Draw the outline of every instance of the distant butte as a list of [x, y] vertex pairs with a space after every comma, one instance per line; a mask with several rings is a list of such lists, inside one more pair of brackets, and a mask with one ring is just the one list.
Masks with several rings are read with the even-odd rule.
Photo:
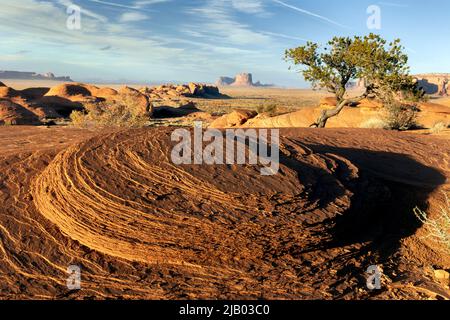
[[66, 76], [56, 77], [53, 73], [49, 72], [44, 74], [40, 74], [33, 72], [8, 71], [1, 71], [0, 69], [0, 79], [15, 80], [49, 80], [56, 81], [73, 82], [73, 80], [68, 76]]
[[236, 75], [234, 78], [230, 77], [220, 77], [218, 81], [216, 83], [217, 86], [225, 86], [246, 87], [272, 87], [275, 85], [269, 84], [261, 84], [258, 80], [255, 84], [253, 81], [253, 77], [251, 73], [243, 73]]

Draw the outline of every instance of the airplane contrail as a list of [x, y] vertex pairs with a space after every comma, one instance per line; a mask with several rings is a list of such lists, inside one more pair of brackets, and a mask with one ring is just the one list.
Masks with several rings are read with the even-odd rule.
[[326, 17], [312, 12], [295, 6], [289, 4], [279, 0], [273, 0], [274, 2], [279, 4], [283, 6], [291, 9], [296, 11], [310, 16], [315, 17], [322, 20], [332, 24], [340, 27], [349, 29], [349, 27], [339, 23], [333, 20]]
[[93, 2], [105, 5], [111, 6], [128, 9], [144, 11], [149, 11], [150, 13], [150, 10], [143, 9], [141, 6], [134, 6], [121, 4], [113, 2], [106, 1], [100, 0], [90, 0], [88, 1]]

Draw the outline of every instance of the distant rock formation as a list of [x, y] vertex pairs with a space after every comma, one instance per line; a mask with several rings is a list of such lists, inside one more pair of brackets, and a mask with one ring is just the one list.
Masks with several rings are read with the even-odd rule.
[[233, 84], [230, 85], [234, 86], [238, 86], [242, 87], [249, 86], [254, 86], [252, 74], [248, 73], [243, 73], [236, 75], [235, 80]]
[[216, 83], [217, 86], [228, 86], [234, 83], [235, 82], [235, 78], [227, 77], [220, 77], [218, 81]]
[[10, 71], [1, 71], [0, 69], [0, 79], [17, 80], [49, 80], [56, 81], [73, 82], [71, 78], [67, 76], [57, 77], [52, 73], [50, 72], [43, 74], [38, 74], [34, 72], [30, 72]]
[[271, 87], [275, 85], [270, 84], [263, 84], [259, 81], [258, 80], [255, 84], [253, 81], [253, 77], [251, 73], [242, 73], [237, 75], [233, 78], [229, 77], [220, 77], [218, 81], [216, 83], [217, 86], [225, 86], [246, 87]]
[[413, 76], [417, 79], [420, 88], [421, 87], [428, 94], [437, 94], [443, 96], [448, 96], [450, 93], [450, 89], [449, 85], [450, 79], [450, 73], [443, 73], [437, 74], [421, 74]]
[[147, 87], [141, 89], [141, 92], [145, 94], [152, 100], [165, 100], [185, 97], [213, 99], [224, 98], [228, 98], [228, 96], [221, 94], [218, 87], [204, 84], [194, 83], [188, 83], [190, 84], [176, 85], [168, 84], [155, 87], [151, 88]]

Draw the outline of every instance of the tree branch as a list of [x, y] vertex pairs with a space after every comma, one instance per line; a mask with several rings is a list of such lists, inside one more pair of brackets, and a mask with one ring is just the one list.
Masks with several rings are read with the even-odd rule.
[[348, 105], [357, 103], [364, 99], [368, 97], [371, 92], [371, 88], [367, 88], [364, 94], [361, 94], [363, 95], [352, 98], [348, 98], [341, 101], [335, 108], [328, 110], [323, 110], [321, 115], [317, 121], [317, 122], [311, 125], [310, 127], [323, 128], [326, 126], [326, 122], [327, 122], [329, 118], [336, 116], [342, 111], [344, 107]]

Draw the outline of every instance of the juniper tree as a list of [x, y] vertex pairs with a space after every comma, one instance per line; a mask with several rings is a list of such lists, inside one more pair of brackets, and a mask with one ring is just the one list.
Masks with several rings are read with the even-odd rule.
[[[413, 78], [409, 75], [408, 58], [404, 52], [399, 39], [389, 43], [378, 35], [370, 34], [368, 36], [342, 37], [335, 37], [327, 43], [326, 47], [322, 48], [318, 43], [309, 42], [303, 46], [286, 50], [285, 55], [286, 60], [299, 67], [299, 72], [303, 74], [305, 80], [312, 83], [313, 87], [327, 90], [335, 95], [337, 103], [335, 108], [323, 111], [315, 123], [310, 126], [324, 128], [329, 118], [336, 116], [342, 111], [345, 106], [357, 103], [367, 97], [390, 98], [401, 93], [405, 96], [412, 96], [416, 97], [422, 94]], [[358, 79], [363, 79], [365, 84], [364, 92], [358, 96], [348, 96], [349, 83]]]

